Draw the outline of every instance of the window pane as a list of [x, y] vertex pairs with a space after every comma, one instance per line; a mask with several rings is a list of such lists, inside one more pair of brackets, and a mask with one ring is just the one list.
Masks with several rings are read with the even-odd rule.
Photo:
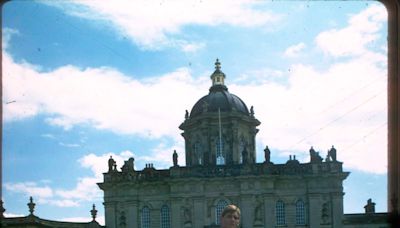
[[165, 205], [163, 207], [162, 205], [161, 212], [161, 228], [170, 228], [170, 216], [169, 207]]
[[276, 204], [276, 224], [279, 225], [285, 225], [285, 206], [283, 202], [282, 201], [278, 201]]
[[303, 201], [300, 200], [296, 202], [296, 225], [304, 225], [306, 224], [305, 211], [305, 206]]
[[216, 224], [220, 224], [220, 219], [222, 212], [224, 209], [228, 204], [225, 200], [219, 200], [215, 208], [216, 222]]
[[219, 165], [224, 165], [225, 163], [225, 159], [223, 155], [223, 149], [224, 145], [222, 140], [218, 140], [216, 144], [216, 164]]
[[150, 228], [150, 209], [146, 206], [142, 208], [141, 219], [141, 228]]

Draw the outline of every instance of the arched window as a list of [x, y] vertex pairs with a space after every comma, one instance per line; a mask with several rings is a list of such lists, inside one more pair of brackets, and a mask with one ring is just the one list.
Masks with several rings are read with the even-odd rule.
[[150, 211], [149, 207], [145, 206], [142, 208], [141, 215], [141, 228], [150, 228]]
[[201, 149], [200, 143], [198, 142], [196, 142], [193, 146], [195, 160], [195, 164], [202, 165], [203, 163], [203, 155]]
[[240, 140], [239, 149], [239, 164], [243, 164], [243, 151], [245, 148], [245, 142], [243, 136], [242, 136]]
[[216, 205], [215, 210], [215, 214], [216, 224], [220, 224], [220, 218], [222, 213], [224, 209], [228, 204], [225, 200], [219, 200]]
[[280, 226], [281, 225], [285, 225], [285, 205], [283, 201], [280, 200], [276, 202], [276, 206], [275, 210], [276, 216], [276, 225]]
[[161, 228], [170, 228], [170, 211], [168, 206], [167, 205], [163, 205], [161, 208], [160, 214], [161, 216]]
[[219, 165], [224, 165], [225, 163], [225, 159], [223, 154], [223, 150], [224, 146], [223, 140], [217, 139], [216, 146], [216, 164]]
[[305, 205], [303, 201], [302, 200], [298, 200], [296, 203], [296, 225], [305, 225], [306, 223], [306, 214]]

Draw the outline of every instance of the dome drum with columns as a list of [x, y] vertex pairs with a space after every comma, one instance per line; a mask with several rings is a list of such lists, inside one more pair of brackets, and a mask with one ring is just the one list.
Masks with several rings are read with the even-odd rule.
[[211, 76], [212, 84], [208, 94], [195, 103], [190, 113], [179, 127], [183, 131], [182, 135], [185, 139], [186, 159], [186, 166], [201, 165], [223, 165], [249, 163], [255, 163], [255, 137], [258, 131], [257, 126], [261, 124], [254, 116], [253, 110], [250, 113], [245, 103], [237, 96], [230, 93], [224, 83], [225, 79], [225, 75], [221, 70], [221, 64], [217, 58], [214, 72]]

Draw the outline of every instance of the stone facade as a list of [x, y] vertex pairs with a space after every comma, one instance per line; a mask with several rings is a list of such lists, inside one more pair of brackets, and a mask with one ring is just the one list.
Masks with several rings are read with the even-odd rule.
[[[272, 164], [268, 163], [241, 165], [182, 167], [175, 166], [165, 170], [157, 170], [149, 165], [144, 170], [125, 173], [114, 170], [104, 174], [104, 183], [98, 184], [104, 193], [106, 220], [106, 227], [122, 227], [123, 223], [127, 227], [140, 228], [143, 218], [143, 208], [149, 208], [150, 227], [161, 227], [161, 211], [163, 207], [168, 207], [170, 227], [178, 228], [189, 227], [201, 228], [218, 224], [218, 207], [232, 203], [238, 205], [242, 211], [242, 227], [246, 228], [257, 227], [274, 227], [278, 224], [286, 227], [341, 227], [343, 216], [343, 194], [342, 181], [347, 177], [348, 173], [342, 171], [342, 163], [335, 161], [328, 162], [300, 164], [297, 160], [290, 160], [285, 164]], [[281, 224], [277, 221], [277, 206], [278, 202], [282, 203], [283, 220]]]

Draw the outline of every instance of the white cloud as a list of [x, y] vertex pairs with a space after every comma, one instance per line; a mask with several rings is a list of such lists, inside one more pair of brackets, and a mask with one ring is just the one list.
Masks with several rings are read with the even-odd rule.
[[[91, 69], [81, 69], [71, 66], [62, 67], [51, 72], [42, 73], [27, 65], [16, 64], [6, 53], [3, 58], [4, 70], [3, 78], [4, 86], [4, 100], [15, 100], [16, 102], [9, 104], [4, 104], [4, 121], [12, 121], [32, 117], [41, 113], [51, 114], [47, 119], [48, 123], [61, 126], [68, 130], [76, 124], [88, 123], [99, 129], [108, 129], [120, 134], [136, 134], [148, 137], [159, 137], [167, 135], [175, 135], [175, 137], [180, 138], [176, 128], [183, 120], [184, 114], [182, 107], [190, 108], [193, 102], [207, 90], [209, 82], [205, 83], [201, 80], [195, 80], [190, 76], [190, 72], [184, 68], [178, 69], [174, 72], [141, 82], [128, 77], [113, 69], [105, 68]], [[168, 112], [159, 112], [159, 110], [168, 110]]]
[[[117, 0], [110, 4], [104, 1], [75, 1], [71, 4], [48, 2], [45, 3], [61, 8], [71, 15], [87, 19], [106, 22], [112, 28], [116, 30], [121, 36], [125, 36], [129, 38], [135, 43], [145, 48], [155, 49], [173, 44], [175, 40], [170, 36], [179, 34], [184, 26], [191, 25], [209, 25], [214, 26], [224, 24], [236, 26], [250, 27], [255, 26], [263, 26], [269, 23], [275, 23], [282, 17], [272, 12], [261, 11], [256, 9], [260, 2], [250, 0], [228, 1], [230, 0], [211, 1], [207, 0], [199, 1], [195, 0], [187, 1], [145, 1]], [[184, 52], [185, 50], [195, 47], [183, 46]]]
[[59, 207], [77, 207], [81, 205], [76, 201], [65, 199], [63, 200], [50, 200], [49, 199], [48, 204], [53, 205]]
[[160, 169], [167, 169], [173, 165], [172, 155], [173, 155], [174, 150], [177, 152], [178, 156], [178, 165], [185, 165], [185, 157], [184, 144], [183, 140], [178, 140], [180, 141], [174, 141], [174, 142], [172, 146], [168, 146], [164, 143], [161, 143], [152, 149], [148, 155], [140, 155], [137, 157], [137, 161], [144, 163], [151, 163], [155, 164], [153, 168]]
[[6, 28], [2, 28], [2, 46], [3, 50], [5, 50], [7, 49], [10, 42], [9, 42], [12, 37], [12, 36], [16, 35], [20, 35], [19, 31], [15, 29], [4, 27]]
[[302, 41], [301, 43], [291, 46], [286, 49], [284, 53], [284, 56], [289, 57], [297, 57], [300, 53], [306, 46]]
[[50, 134], [42, 134], [41, 137], [51, 139], [55, 139], [56, 137], [54, 135]]
[[112, 155], [112, 158], [116, 161], [117, 165], [117, 169], [120, 169], [124, 163], [124, 161], [129, 159], [130, 157], [134, 157], [136, 161], [136, 159], [137, 159], [134, 153], [128, 150], [124, 151], [123, 151], [118, 154], [110, 152], [99, 156], [92, 153], [84, 156], [85, 157], [80, 158], [78, 162], [80, 163], [82, 167], [86, 168], [90, 168], [94, 175], [97, 180], [98, 181], [102, 181], [103, 176], [103, 172], [104, 173], [108, 171], [108, 160]]
[[182, 50], [187, 53], [192, 52], [196, 52], [201, 49], [202, 49], [206, 46], [205, 43], [194, 43], [184, 42], [180, 44]]
[[102, 196], [102, 192], [96, 184], [103, 181], [103, 173], [108, 172], [108, 160], [111, 156], [116, 161], [118, 170], [120, 170], [125, 161], [131, 157], [135, 157], [135, 169], [139, 169], [136, 166], [137, 163], [145, 163], [147, 162], [154, 163], [161, 165], [154, 168], [166, 168], [171, 166], [172, 160], [171, 161], [172, 153], [171, 148], [167, 148], [162, 145], [153, 150], [152, 155], [146, 156], [135, 155], [134, 153], [128, 150], [123, 151], [118, 154], [112, 152], [100, 155], [96, 155], [91, 153], [82, 157], [78, 161], [82, 167], [89, 168], [94, 176], [82, 177], [78, 179], [76, 187], [70, 190], [60, 189], [54, 190], [54, 195], [62, 200], [51, 199], [43, 200], [41, 202], [63, 207], [70, 207], [79, 205], [79, 202], [84, 201], [94, 201], [98, 199]]
[[66, 147], [73, 148], [80, 147], [80, 145], [78, 144], [70, 143], [66, 143], [60, 142], [59, 145]]
[[130, 151], [123, 151], [118, 154], [112, 153], [107, 153], [99, 156], [92, 154], [86, 155], [78, 160], [81, 166], [85, 168], [89, 168], [92, 172], [91, 176], [82, 177], [78, 178], [76, 185], [73, 189], [65, 189], [50, 187], [49, 181], [41, 181], [42, 186], [34, 182], [12, 183], [5, 183], [5, 189], [12, 193], [21, 193], [28, 197], [32, 196], [35, 203], [43, 205], [45, 204], [60, 207], [76, 207], [80, 206], [82, 202], [89, 202], [100, 201], [103, 195], [102, 191], [98, 187], [96, 184], [103, 181], [103, 173], [108, 171], [107, 162], [111, 155], [118, 165], [118, 170], [122, 166], [125, 160], [129, 159], [129, 157], [134, 157], [134, 154]]
[[4, 215], [4, 217], [8, 218], [15, 217], [25, 217], [26, 215], [21, 214], [17, 214], [5, 212]]
[[369, 52], [366, 46], [379, 38], [378, 31], [382, 28], [383, 22], [387, 21], [387, 12], [385, 6], [376, 4], [370, 7], [358, 14], [354, 15], [349, 19], [347, 27], [339, 29], [333, 29], [320, 33], [316, 38], [316, 44], [324, 52], [335, 57], [350, 56], [359, 56]]
[[35, 203], [40, 204], [47, 204], [56, 206], [61, 207], [74, 207], [79, 206], [79, 202], [66, 199], [57, 199], [57, 191], [53, 190], [48, 184], [48, 181], [41, 181], [44, 186], [39, 186], [38, 183], [33, 182], [11, 183], [5, 183], [5, 189], [13, 193], [21, 193], [27, 197], [33, 196], [32, 197]]
[[48, 198], [53, 197], [53, 191], [50, 187], [46, 186], [42, 187], [38, 186], [36, 183], [32, 182], [25, 182], [21, 183], [5, 183], [5, 187], [8, 191], [16, 193], [22, 193], [27, 196], [30, 197], [30, 196], [34, 197], [43, 198]]
[[369, 59], [360, 58], [338, 64], [334, 64], [326, 71], [318, 71], [311, 66], [298, 64], [291, 67], [291, 71], [289, 75], [289, 85], [280, 85], [272, 82], [255, 85], [230, 85], [230, 91], [235, 91], [249, 106], [254, 105], [256, 117], [262, 122], [257, 138], [262, 147], [266, 145], [273, 149], [284, 151], [283, 155], [293, 154], [293, 151], [303, 151], [303, 156], [308, 157], [308, 149], [313, 146], [323, 154], [333, 145], [337, 148], [339, 160], [344, 161], [345, 167], [369, 172], [386, 173], [386, 157], [381, 154], [385, 153], [387, 144], [386, 123], [387, 107], [386, 86], [386, 70], [380, 67], [377, 61], [373, 65]]
[[95, 177], [81, 177], [83, 178], [79, 178], [77, 184], [75, 188], [71, 190], [58, 189], [54, 191], [56, 196], [69, 200], [88, 201], [92, 201], [101, 198], [102, 194], [101, 190], [97, 187], [96, 183], [99, 182], [99, 178]]

